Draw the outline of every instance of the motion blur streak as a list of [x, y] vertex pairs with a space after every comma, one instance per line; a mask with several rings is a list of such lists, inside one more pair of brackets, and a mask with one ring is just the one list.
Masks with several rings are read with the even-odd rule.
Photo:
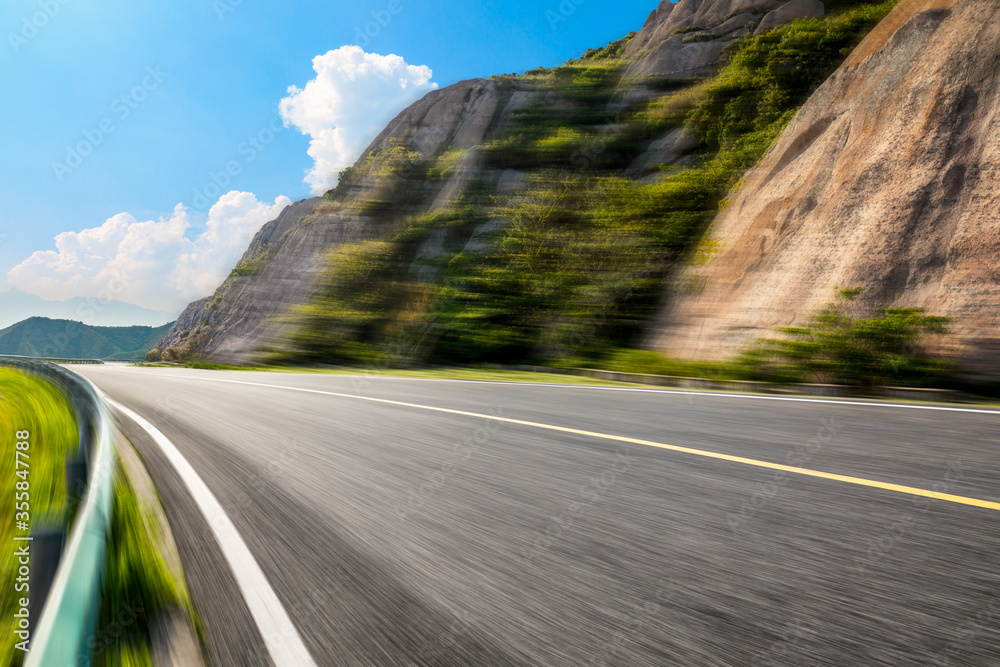
[[137, 413], [114, 400], [106, 399], [108, 403], [134, 421], [152, 437], [180, 474], [212, 529], [233, 572], [262, 636], [266, 638], [268, 650], [276, 667], [308, 667], [315, 664], [302, 642], [287, 614], [243, 540], [234, 530], [223, 508], [201, 478], [177, 449], [158, 429]]
[[[463, 457], [453, 447], [482, 433], [483, 418], [267, 387], [200, 381], [212, 377], [352, 395], [355, 379], [349, 376], [129, 368], [106, 365], [80, 369], [111, 396], [150, 421], [174, 443], [225, 509], [319, 665], [629, 666], [787, 664], [934, 664], [945, 645], [952, 664], [997, 665], [1000, 634], [995, 624], [982, 624], [972, 636], [962, 628], [993, 601], [1000, 536], [996, 514], [973, 507], [795, 474], [763, 492], [778, 471], [508, 422]], [[362, 396], [658, 442], [673, 442], [734, 457], [780, 462], [814, 438], [825, 420], [837, 429], [807, 465], [841, 475], [944, 492], [996, 502], [1000, 439], [996, 414], [955, 413], [844, 403], [765, 401], [654, 392], [586, 391], [571, 387], [370, 379]], [[214, 537], [173, 467], [146, 433], [129, 430], [160, 490], [183, 559], [194, 601], [204, 622], [212, 664], [267, 664], [266, 648]], [[428, 483], [435, 489], [401, 522], [399, 510]], [[726, 520], [749, 503], [754, 511], [738, 532]]]
[[743, 464], [886, 490], [901, 493], [995, 510], [1000, 510], [1000, 503], [971, 498], [911, 487], [825, 472], [724, 454], [652, 441], [515, 419], [404, 402], [359, 396], [350, 394], [298, 388], [280, 385], [213, 379], [214, 381], [320, 394], [336, 397], [356, 399], [485, 419], [603, 439], [635, 444]]

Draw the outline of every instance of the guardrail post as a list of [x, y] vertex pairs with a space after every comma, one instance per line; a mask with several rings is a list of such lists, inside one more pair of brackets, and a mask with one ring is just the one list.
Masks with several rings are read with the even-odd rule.
[[62, 521], [49, 521], [34, 525], [39, 526], [31, 531], [31, 565], [29, 579], [29, 589], [31, 593], [29, 611], [31, 626], [35, 628], [59, 566], [65, 541], [65, 529], [60, 525]]
[[72, 459], [68, 459], [65, 465], [66, 489], [67, 507], [72, 516], [76, 510], [86, 493], [88, 481], [88, 467], [86, 457], [79, 455]]

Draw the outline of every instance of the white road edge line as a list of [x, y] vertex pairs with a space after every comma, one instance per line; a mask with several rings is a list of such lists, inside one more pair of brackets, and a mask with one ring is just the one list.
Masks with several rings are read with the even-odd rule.
[[[729, 393], [718, 391], [606, 386], [596, 385], [522, 382], [495, 380], [474, 380], [443, 378], [423, 378], [337, 374], [304, 374], [300, 376], [320, 377], [355, 378], [416, 381], [421, 382], [450, 382], [556, 388], [614, 391], [711, 397], [827, 404], [850, 406], [925, 410], [1000, 415], [1000, 409], [986, 409], [953, 407], [939, 404], [899, 403], [884, 401], [867, 401], [859, 399], [845, 399], [841, 400], [806, 397], [776, 396], [747, 393]], [[259, 384], [199, 376], [170, 374], [162, 376], [188, 380], [193, 379], [238, 383], [243, 384]], [[270, 385], [264, 384], [260, 386], [271, 386], [292, 389], [299, 388], [280, 385]], [[355, 397], [363, 398], [362, 394], [354, 394]]]
[[223, 508], [201, 477], [170, 440], [158, 429], [139, 414], [106, 396], [104, 400], [134, 421], [150, 435], [176, 469], [208, 523], [229, 565], [270, 655], [276, 667], [307, 667], [316, 665], [291, 620], [260, 567]]

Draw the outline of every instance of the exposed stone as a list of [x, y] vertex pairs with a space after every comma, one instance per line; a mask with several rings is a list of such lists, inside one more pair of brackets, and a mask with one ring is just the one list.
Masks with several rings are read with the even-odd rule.
[[[328, 252], [339, 244], [369, 237], [374, 233], [370, 221], [354, 212], [350, 204], [375, 190], [379, 183], [368, 174], [346, 193], [347, 203], [338, 204], [319, 197], [297, 202], [259, 230], [240, 262], [260, 260], [260, 269], [251, 275], [229, 277], [213, 296], [190, 304], [164, 338], [156, 346], [161, 352], [168, 349], [183, 350], [192, 340], [197, 353], [220, 361], [239, 363], [252, 359], [260, 348], [279, 338], [287, 323], [284, 317], [289, 310], [313, 296]], [[393, 141], [403, 141], [427, 157], [449, 147], [470, 148], [482, 142], [495, 128], [502, 94], [496, 82], [476, 78], [433, 91], [400, 113], [368, 147], [357, 163], [361, 164], [370, 152]], [[450, 204], [479, 170], [477, 151], [469, 150], [460, 161], [455, 172], [428, 207], [437, 210]], [[521, 93], [523, 102], [530, 93]]]
[[674, 129], [663, 137], [651, 143], [645, 152], [638, 157], [631, 165], [629, 169], [643, 173], [659, 169], [660, 166], [673, 164], [699, 147], [702, 142], [688, 133], [681, 127]]
[[263, 344], [277, 336], [285, 325], [277, 319], [290, 307], [303, 302], [312, 295], [327, 250], [334, 245], [362, 237], [368, 233], [364, 220], [346, 210], [323, 212], [325, 199], [318, 197], [288, 206], [275, 221], [267, 223], [256, 235], [240, 263], [262, 257], [267, 258], [259, 272], [252, 275], [230, 277], [211, 297], [194, 302], [187, 307], [167, 334], [156, 346], [161, 352], [170, 348], [183, 348], [193, 335], [200, 337], [197, 352], [222, 361], [239, 362], [247, 360]]
[[759, 14], [744, 12], [732, 17], [721, 25], [712, 29], [713, 33], [720, 36], [728, 36], [735, 32], [747, 27], [747, 25], [755, 23]]
[[[756, 24], [766, 13], [781, 7], [785, 0], [681, 0], [666, 14], [657, 9], [625, 49], [625, 58], [632, 62], [626, 72], [626, 77], [645, 77], [696, 78], [710, 75], [719, 68], [721, 52], [735, 37], [748, 33], [747, 26]], [[792, 3], [802, 2], [822, 4], [819, 0], [792, 0]]]
[[480, 142], [493, 122], [500, 99], [497, 83], [486, 79], [471, 79], [429, 93], [399, 114], [378, 136], [366, 150], [365, 155], [376, 147], [385, 145], [392, 140], [405, 141], [422, 155], [430, 155], [445, 147], [468, 148]]
[[500, 118], [498, 123], [500, 132], [507, 129], [512, 121], [515, 114], [527, 108], [536, 98], [539, 93], [532, 91], [515, 90], [511, 95], [506, 105], [501, 113]]
[[931, 313], [954, 317], [949, 345], [973, 369], [1000, 371], [1000, 188], [1000, 73], [1000, 6], [993, 0], [903, 0], [808, 101], [762, 161], [750, 173], [712, 228], [721, 250], [701, 269], [691, 269], [678, 284], [702, 286], [693, 293], [677, 295], [662, 317], [651, 346], [684, 358], [724, 358], [777, 327], [799, 323], [833, 297], [833, 287], [862, 286], [867, 304], [925, 308]]
[[498, 179], [496, 188], [499, 193], [509, 192], [520, 187], [524, 180], [525, 176], [524, 172], [512, 169], [504, 169]]
[[435, 229], [425, 241], [418, 248], [411, 270], [412, 275], [418, 280], [425, 282], [432, 282], [440, 269], [435, 264], [444, 254], [445, 250], [444, 245], [447, 229]]
[[477, 226], [463, 249], [463, 252], [477, 253], [487, 250], [490, 246], [489, 240], [490, 236], [502, 228], [506, 221], [498, 218], [493, 218]]
[[657, 10], [655, 20], [648, 22], [637, 34], [629, 44], [624, 53], [625, 58], [632, 61], [637, 60], [646, 52], [677, 35], [678, 31], [686, 31], [696, 29], [711, 31], [717, 26], [721, 26], [741, 14], [751, 14], [755, 18], [775, 9], [782, 5], [786, 0], [679, 0], [669, 13], [662, 14]]
[[718, 67], [721, 53], [728, 42], [722, 40], [704, 41], [684, 43], [681, 34], [661, 43], [649, 53], [628, 67], [626, 77], [638, 77], [661, 76], [676, 78], [691, 78], [707, 76]]
[[645, 22], [644, 27], [651, 24], [664, 19], [672, 12], [674, 5], [671, 0], [661, 0], [657, 8], [652, 11]]
[[770, 12], [762, 19], [754, 34], [757, 35], [794, 20], [804, 18], [822, 18], [825, 13], [825, 5], [819, 0], [790, 0], [789, 2]]
[[472, 178], [480, 173], [480, 166], [479, 151], [474, 148], [466, 151], [459, 160], [453, 173], [439, 193], [430, 208], [431, 211], [442, 210], [455, 203], [467, 186]]

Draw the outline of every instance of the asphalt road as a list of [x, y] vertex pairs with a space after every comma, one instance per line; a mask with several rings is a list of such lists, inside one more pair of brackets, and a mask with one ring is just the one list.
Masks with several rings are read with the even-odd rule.
[[[318, 665], [1000, 665], [1000, 511], [585, 434], [588, 430], [990, 501], [1000, 501], [1000, 415], [851, 404], [554, 386], [98, 366], [75, 369], [159, 428], [185, 456], [225, 507]], [[271, 664], [264, 644], [207, 523], [157, 445], [128, 420], [122, 420], [160, 489], [209, 641], [209, 659], [217, 666]], [[373, 398], [503, 417], [528, 425], [357, 398]], [[259, 385], [263, 384], [340, 393], [336, 396]]]

